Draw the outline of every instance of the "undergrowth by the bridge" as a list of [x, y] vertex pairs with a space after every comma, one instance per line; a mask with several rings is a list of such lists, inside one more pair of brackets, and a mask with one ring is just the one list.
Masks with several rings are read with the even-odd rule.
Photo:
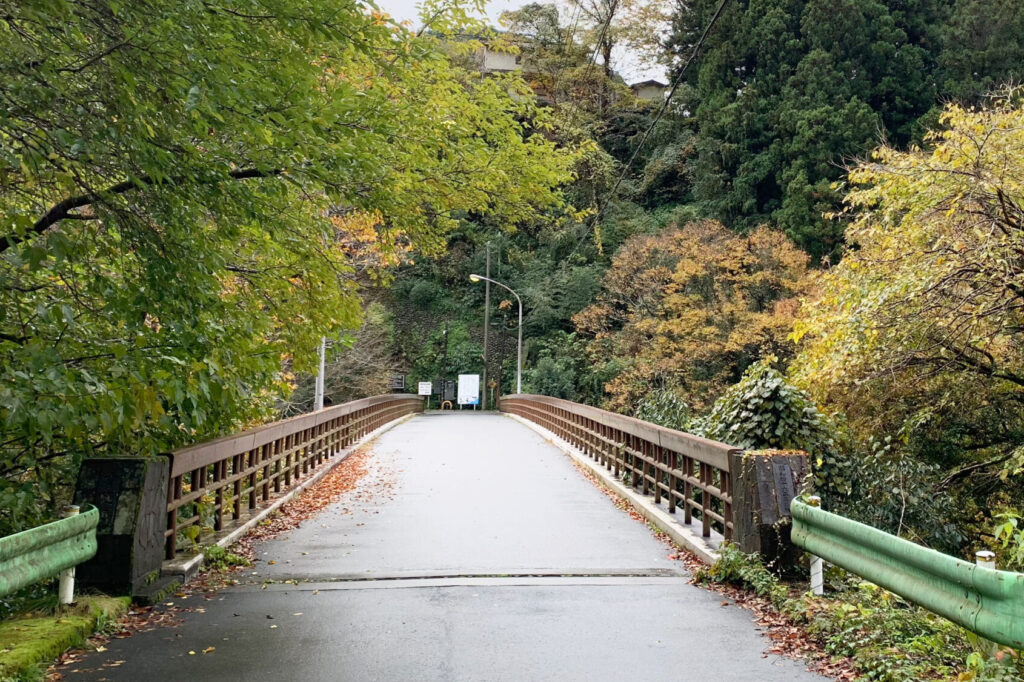
[[762, 605], [804, 632], [830, 656], [845, 658], [853, 663], [855, 679], [885, 682], [915, 682], [921, 680], [957, 680], [961, 682], [1007, 682], [1024, 679], [1024, 663], [1020, 652], [997, 646], [942, 618], [909, 603], [898, 596], [835, 568], [828, 572], [825, 596], [819, 597], [803, 591], [807, 586], [786, 584], [766, 568], [755, 555], [745, 555], [733, 546], [725, 546], [716, 565], [699, 571], [698, 580], [706, 584], [732, 586], [755, 594]]

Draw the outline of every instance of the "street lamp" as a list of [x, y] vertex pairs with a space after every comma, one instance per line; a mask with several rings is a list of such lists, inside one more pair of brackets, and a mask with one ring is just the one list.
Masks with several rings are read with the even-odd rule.
[[487, 281], [503, 288], [510, 292], [516, 299], [518, 303], [519, 313], [518, 339], [517, 354], [517, 388], [516, 393], [521, 395], [522, 347], [522, 327], [523, 311], [521, 299], [516, 292], [506, 285], [493, 279], [475, 274], [470, 274], [469, 279], [473, 282]]

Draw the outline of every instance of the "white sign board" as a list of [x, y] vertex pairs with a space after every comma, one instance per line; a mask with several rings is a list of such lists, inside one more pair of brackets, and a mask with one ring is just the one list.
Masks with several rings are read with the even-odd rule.
[[432, 382], [428, 381], [426, 382], [418, 382], [418, 395], [423, 396], [430, 396], [432, 393]]
[[480, 376], [477, 374], [460, 374], [458, 377], [458, 390], [457, 397], [459, 405], [471, 405], [475, 406], [479, 404], [480, 396]]

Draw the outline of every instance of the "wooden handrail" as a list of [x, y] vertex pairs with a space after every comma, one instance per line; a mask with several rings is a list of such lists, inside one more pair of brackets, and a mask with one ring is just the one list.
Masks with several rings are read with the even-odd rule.
[[674, 513], [677, 506], [682, 507], [685, 523], [690, 523], [694, 514], [701, 520], [703, 536], [708, 537], [715, 526], [728, 541], [733, 533], [731, 460], [733, 455], [742, 451], [730, 445], [567, 400], [539, 395], [518, 394], [500, 397], [499, 410], [533, 421], [595, 460], [644, 494], [652, 494], [656, 504], [666, 497], [669, 512]]
[[211, 518], [213, 531], [222, 531], [226, 517], [236, 522], [307, 478], [333, 457], [379, 427], [409, 414], [423, 410], [423, 397], [407, 394], [391, 394], [367, 398], [282, 420], [179, 450], [171, 454], [170, 475], [167, 494], [166, 558], [175, 558], [179, 532], [190, 526], [203, 527], [204, 518]]

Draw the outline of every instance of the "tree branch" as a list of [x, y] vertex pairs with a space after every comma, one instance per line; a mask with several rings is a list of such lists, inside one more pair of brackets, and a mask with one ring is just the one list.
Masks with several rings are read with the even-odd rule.
[[19, 345], [23, 345], [30, 339], [26, 336], [18, 336], [0, 332], [0, 341], [8, 341]]
[[1011, 452], [986, 461], [973, 463], [965, 466], [951, 473], [944, 479], [938, 483], [937, 488], [941, 490], [946, 488], [956, 481], [967, 477], [977, 471], [987, 469], [990, 467], [1001, 464], [1013, 457]]
[[[25, 236], [9, 234], [0, 243], [0, 253], [27, 240], [33, 236], [41, 234], [49, 228], [65, 219], [82, 219], [82, 215], [71, 213], [76, 209], [91, 205], [106, 196], [123, 194], [143, 186], [155, 184], [150, 175], [135, 179], [123, 181], [98, 192], [91, 192], [67, 198], [51, 207], [33, 226]], [[238, 180], [273, 177], [283, 174], [281, 169], [264, 170], [253, 168], [232, 171], [227, 174], [228, 178]], [[164, 181], [168, 184], [177, 184], [182, 182], [181, 177]]]

